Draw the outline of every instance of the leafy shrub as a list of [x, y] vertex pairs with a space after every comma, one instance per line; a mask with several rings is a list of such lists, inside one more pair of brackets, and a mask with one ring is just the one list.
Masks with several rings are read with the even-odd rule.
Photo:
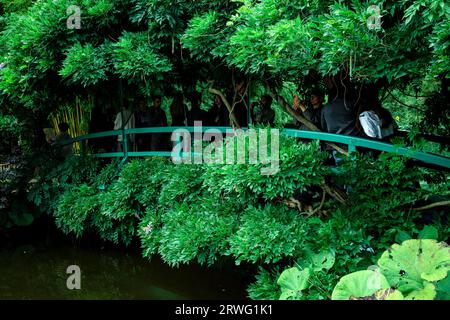
[[96, 48], [89, 44], [83, 45], [76, 43], [67, 51], [66, 58], [63, 63], [63, 66], [59, 73], [64, 77], [68, 79], [70, 83], [80, 83], [84, 86], [94, 85], [100, 81], [107, 79], [106, 73], [108, 72], [108, 65], [106, 62], [104, 49], [102, 47]]
[[220, 254], [224, 252], [227, 246], [227, 239], [233, 232], [236, 226], [237, 220], [237, 216], [230, 213], [226, 207], [220, 206], [206, 206], [201, 203], [191, 207], [185, 204], [178, 205], [166, 212], [162, 218], [162, 226], [160, 230], [160, 242], [158, 251], [164, 261], [172, 265], [177, 265], [180, 263], [186, 263], [195, 259], [201, 264], [206, 263], [211, 266]]
[[62, 196], [59, 202], [57, 209], [54, 214], [56, 226], [62, 230], [66, 234], [72, 233], [76, 236], [79, 237], [85, 232], [89, 225], [90, 220], [96, 213], [97, 215], [100, 206], [99, 197], [95, 189], [83, 183], [81, 186], [66, 191]]
[[[260, 198], [267, 200], [273, 200], [277, 198], [288, 198], [293, 197], [296, 191], [304, 191], [309, 187], [315, 185], [320, 185], [325, 175], [329, 173], [329, 169], [324, 164], [326, 155], [319, 150], [319, 146], [317, 142], [306, 144], [298, 143], [295, 139], [287, 137], [280, 136], [279, 169], [277, 173], [270, 175], [262, 175], [260, 170], [268, 165], [261, 163], [257, 165], [239, 164], [215, 165], [207, 166], [205, 176], [205, 185], [209, 190], [222, 192], [228, 195], [237, 195], [254, 200]], [[237, 137], [237, 145], [244, 144], [248, 135], [242, 134]], [[251, 152], [258, 152], [255, 150], [249, 150], [247, 146], [247, 155]]]
[[255, 263], [261, 262], [266, 263], [275, 263], [286, 257], [293, 257], [297, 255], [307, 240], [308, 225], [306, 219], [298, 215], [298, 212], [288, 209], [280, 205], [268, 205], [261, 209], [254, 207], [248, 208], [242, 215], [239, 221], [239, 227], [235, 234], [230, 237], [230, 247], [227, 253], [234, 256], [237, 264], [243, 261], [247, 261]]
[[349, 186], [350, 199], [349, 206], [353, 206], [359, 213], [378, 212], [380, 216], [396, 216], [405, 210], [409, 206], [422, 197], [419, 181], [421, 174], [419, 170], [411, 170], [407, 164], [407, 159], [393, 154], [382, 154], [375, 160], [367, 155], [361, 155], [343, 165], [342, 170], [339, 175], [341, 183]]
[[278, 286], [277, 281], [281, 273], [275, 267], [271, 270], [267, 270], [263, 267], [259, 267], [258, 273], [256, 275], [256, 281], [250, 284], [247, 290], [250, 298], [253, 300], [274, 300], [278, 299], [281, 293], [280, 287]]
[[41, 211], [51, 214], [55, 212], [59, 199], [64, 193], [64, 191], [74, 187], [78, 187], [85, 183], [89, 184], [94, 180], [100, 170], [100, 163], [97, 159], [72, 155], [66, 159], [61, 164], [57, 161], [47, 159], [46, 165], [41, 167], [39, 173], [39, 183], [34, 184], [28, 194], [28, 199], [41, 209]]
[[137, 225], [145, 211], [147, 206], [154, 204], [157, 193], [156, 191], [159, 185], [155, 183], [155, 174], [161, 164], [161, 159], [151, 159], [142, 161], [134, 160], [127, 164], [118, 175], [118, 179], [109, 186], [106, 191], [98, 195], [99, 206], [99, 210], [92, 218], [92, 223], [102, 239], [118, 243], [122, 242], [127, 245], [131, 242], [136, 234]]
[[159, 172], [162, 182], [158, 201], [160, 205], [163, 205], [167, 207], [171, 207], [177, 203], [185, 202], [189, 203], [196, 202], [203, 192], [204, 168], [202, 165], [179, 164], [174, 166], [168, 166], [164, 168], [165, 170]]

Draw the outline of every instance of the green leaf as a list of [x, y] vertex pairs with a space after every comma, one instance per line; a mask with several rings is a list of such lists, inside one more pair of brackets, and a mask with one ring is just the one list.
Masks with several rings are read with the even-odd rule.
[[306, 261], [303, 261], [299, 263], [301, 265], [305, 267], [310, 267], [314, 270], [312, 271], [318, 272], [324, 269], [328, 270], [332, 268], [335, 262], [335, 252], [330, 250], [325, 252], [325, 250], [316, 254], [310, 251], [307, 252], [307, 256]]
[[403, 231], [399, 230], [396, 235], [395, 240], [397, 243], [401, 243], [407, 240], [411, 239], [411, 236], [407, 233]]
[[312, 271], [308, 268], [300, 271], [298, 268], [295, 267], [284, 270], [278, 279], [277, 284], [281, 286], [282, 294], [280, 297], [282, 300], [290, 298], [295, 298], [301, 295], [301, 291], [309, 287], [308, 281]]
[[412, 291], [412, 292], [405, 297], [405, 300], [432, 300], [436, 297], [436, 293], [435, 286], [431, 283], [426, 283], [422, 289]]
[[450, 277], [446, 277], [446, 278], [438, 282], [437, 281], [436, 287], [437, 295], [436, 299], [439, 300], [450, 300]]
[[424, 228], [420, 231], [419, 235], [419, 239], [432, 239], [437, 240], [438, 238], [438, 231], [435, 227], [431, 226], [424, 226]]
[[390, 285], [396, 287], [405, 294], [407, 294], [412, 291], [424, 289], [423, 281], [437, 281], [445, 278], [450, 267], [450, 254], [448, 246], [444, 243], [438, 243], [434, 240], [407, 240], [400, 245], [395, 244], [388, 250], [384, 252], [378, 262], [382, 272], [388, 280]]
[[382, 274], [377, 271], [369, 270], [364, 270], [362, 271], [358, 271], [347, 275], [341, 278], [337, 285], [335, 287], [332, 294], [332, 300], [346, 300], [363, 297], [368, 297], [372, 295], [381, 289], [389, 289], [389, 284], [386, 278]]

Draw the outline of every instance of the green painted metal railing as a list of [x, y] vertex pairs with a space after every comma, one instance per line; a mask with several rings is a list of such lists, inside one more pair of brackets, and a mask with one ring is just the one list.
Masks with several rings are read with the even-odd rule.
[[[444, 169], [450, 170], [450, 158], [440, 155], [417, 151], [407, 147], [397, 146], [379, 141], [349, 136], [320, 132], [308, 131], [293, 129], [283, 129], [281, 133], [291, 137], [343, 144], [347, 145], [350, 153], [356, 151], [356, 147], [361, 147], [369, 149], [393, 153], [421, 161], [428, 164]], [[203, 133], [208, 130], [213, 129], [217, 130], [223, 133], [233, 129], [229, 127], [153, 127], [151, 128], [140, 128], [110, 131], [89, 134], [71, 139], [67, 144], [80, 142], [83, 151], [87, 140], [112, 136], [124, 135], [124, 141], [127, 141], [127, 137], [132, 134], [159, 133], [171, 133], [179, 129], [186, 130], [191, 133], [199, 132]], [[96, 157], [110, 158], [117, 157], [126, 159], [130, 157], [137, 157], [156, 156], [169, 157], [174, 154], [170, 151], [138, 151], [140, 152], [128, 151], [126, 146], [122, 152], [114, 152], [93, 154]]]

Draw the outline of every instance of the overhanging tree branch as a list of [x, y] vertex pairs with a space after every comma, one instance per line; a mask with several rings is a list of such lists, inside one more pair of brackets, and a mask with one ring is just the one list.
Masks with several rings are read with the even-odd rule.
[[413, 210], [417, 211], [421, 211], [437, 207], [442, 206], [450, 206], [450, 201], [439, 201], [441, 202], [436, 202], [431, 204], [416, 208], [413, 208]]
[[219, 90], [211, 87], [208, 90], [209, 92], [217, 95], [220, 96], [221, 99], [227, 108], [229, 112], [229, 116], [231, 121], [234, 128], [240, 128], [239, 124], [233, 112], [233, 109], [223, 93]]
[[[274, 100], [279, 101], [278, 102], [290, 115], [303, 124], [309, 129], [313, 131], [317, 131], [319, 132], [322, 130], [320, 130], [312, 123], [303, 116], [293, 109], [290, 106], [285, 100], [282, 96], [278, 95], [277, 93], [270, 84], [266, 80], [266, 86], [269, 91], [274, 99]], [[341, 153], [348, 156], [348, 152], [335, 144], [326, 142], [326, 144], [330, 146]]]

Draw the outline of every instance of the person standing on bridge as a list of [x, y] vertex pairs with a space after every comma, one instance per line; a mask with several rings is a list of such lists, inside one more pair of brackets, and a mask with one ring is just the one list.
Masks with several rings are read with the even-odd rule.
[[[357, 105], [350, 88], [351, 88], [351, 84], [347, 82], [345, 85], [344, 81], [345, 81], [343, 74], [338, 74], [336, 78], [328, 77], [324, 79], [328, 89], [329, 102], [321, 109], [321, 127], [323, 131], [336, 134], [354, 136], [364, 136], [357, 127]], [[336, 150], [332, 150], [332, 154], [337, 166], [344, 159]]]
[[[136, 128], [145, 128], [151, 126], [151, 113], [144, 98], [142, 97], [138, 99], [138, 110], [136, 113]], [[151, 143], [151, 134], [138, 134], [136, 139], [137, 145], [137, 151], [145, 151], [149, 150]]]
[[[153, 95], [153, 106], [150, 111], [150, 127], [167, 127], [167, 117], [165, 111], [161, 108], [162, 102], [162, 97], [159, 95]], [[167, 135], [163, 133], [152, 133], [151, 138], [150, 151], [161, 151], [166, 149], [167, 145], [166, 137]]]
[[[294, 102], [293, 106], [294, 110], [300, 111], [305, 118], [313, 124], [320, 130], [322, 130], [321, 121], [321, 114], [323, 106], [324, 99], [324, 95], [322, 91], [318, 89], [311, 90], [310, 99], [310, 105], [311, 106], [307, 107], [305, 102], [301, 102], [297, 94], [294, 98]], [[300, 130], [311, 130], [304, 125], [297, 122], [298, 125], [300, 125]]]
[[265, 94], [261, 98], [259, 104], [257, 103], [252, 104], [252, 120], [254, 125], [258, 124], [267, 125], [273, 127], [275, 123], [275, 112], [271, 107], [273, 99], [270, 95]]
[[173, 101], [170, 107], [170, 111], [172, 119], [171, 126], [176, 126], [174, 127], [182, 126], [186, 126], [186, 107], [184, 103], [184, 98], [182, 93], [179, 92], [174, 95]]
[[198, 121], [202, 121], [202, 125], [206, 124], [208, 119], [208, 115], [206, 111], [200, 108], [202, 100], [202, 96], [201, 93], [197, 92], [193, 92], [190, 97], [191, 107], [190, 111], [188, 112], [187, 121], [188, 126], [194, 126], [194, 122]]
[[[114, 130], [130, 129], [135, 128], [135, 117], [132, 111], [125, 105], [122, 110], [117, 113], [114, 123]], [[117, 140], [117, 150], [121, 153], [124, 149], [124, 139], [123, 135], [118, 135]], [[134, 140], [134, 135], [128, 135], [127, 144], [127, 150], [131, 150], [130, 149]]]

